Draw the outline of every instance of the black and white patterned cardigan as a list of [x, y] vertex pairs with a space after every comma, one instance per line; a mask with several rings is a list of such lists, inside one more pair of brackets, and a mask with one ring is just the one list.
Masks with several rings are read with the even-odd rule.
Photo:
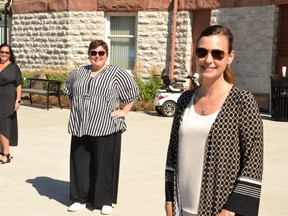
[[[260, 116], [258, 106], [255, 99], [251, 93], [233, 86], [222, 107], [209, 132], [205, 149], [205, 155], [199, 209], [199, 216], [214, 216], [224, 208], [231, 211], [236, 212], [236, 215], [249, 216], [258, 216], [258, 211], [260, 198], [263, 169], [263, 125]], [[173, 201], [173, 216], [181, 216], [181, 204], [178, 192], [178, 161], [179, 129], [184, 111], [191, 99], [194, 91], [190, 90], [183, 93], [179, 99], [177, 105], [177, 109], [173, 121], [167, 156], [165, 176], [165, 180], [166, 202]]]

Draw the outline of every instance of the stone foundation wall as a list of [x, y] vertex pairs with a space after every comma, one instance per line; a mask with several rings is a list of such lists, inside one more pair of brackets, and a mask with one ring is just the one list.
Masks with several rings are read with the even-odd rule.
[[277, 32], [278, 14], [279, 10], [277, 6], [273, 5], [267, 6], [248, 7], [236, 8], [227, 8], [212, 10], [211, 19], [211, 24], [219, 23], [230, 28], [234, 36], [234, 47], [236, 55], [231, 67], [234, 69], [236, 76], [236, 85], [240, 87], [248, 90], [254, 93], [259, 103], [261, 111], [268, 112], [270, 107], [269, 100], [270, 91], [271, 87], [270, 82], [270, 76], [274, 73], [275, 67], [275, 61]]
[[[137, 69], [145, 73], [147, 73], [156, 67], [160, 73], [165, 68], [167, 73], [169, 73], [171, 56], [172, 30], [172, 12], [138, 12], [138, 24], [137, 47]], [[182, 74], [185, 68], [189, 71], [190, 66], [192, 37], [191, 22], [191, 12], [183, 11], [177, 13], [177, 31], [176, 36], [175, 59], [175, 75]]]
[[154, 68], [155, 66], [159, 73], [163, 68], [169, 68], [170, 50], [171, 44], [171, 26], [172, 24], [171, 19], [171, 15], [167, 12], [138, 12], [138, 19], [137, 50], [137, 57], [136, 61], [137, 67], [137, 71], [147, 73], [152, 69], [152, 65]]
[[90, 41], [96, 39], [104, 39], [105, 31], [105, 21], [103, 12], [72, 12], [43, 13], [27, 14], [17, 14], [12, 17], [12, 42], [11, 44], [16, 57], [17, 62], [22, 69], [33, 69], [54, 68], [59, 69], [74, 68], [75, 66], [88, 63], [87, 56], [87, 51]]
[[[23, 69], [64, 68], [71, 68], [88, 63], [87, 50], [90, 40], [106, 38], [105, 28], [106, 17], [104, 11], [60, 11], [57, 12], [14, 14], [12, 18], [12, 46], [19, 65]], [[252, 92], [256, 95], [261, 95], [261, 102], [270, 92], [270, 75], [274, 73], [277, 37], [278, 7], [274, 5], [213, 9], [211, 13], [211, 24], [219, 23], [228, 27], [233, 31], [235, 39], [234, 47], [236, 51], [236, 57], [232, 65], [236, 73], [236, 85]], [[137, 25], [137, 70], [145, 74], [152, 70], [160, 73], [164, 68], [169, 72], [170, 67], [171, 51], [172, 21], [173, 13], [168, 11], [139, 11]], [[189, 10], [177, 12], [177, 25], [175, 59], [175, 76], [185, 73], [185, 69], [190, 70], [190, 64], [192, 44], [192, 15], [193, 11]], [[263, 110], [269, 110], [269, 101], [263, 105]]]
[[211, 17], [211, 23], [219, 23], [230, 28], [234, 36], [234, 47], [236, 55], [234, 60], [232, 66], [236, 74], [236, 84], [253, 92], [262, 93], [266, 93], [270, 91], [270, 75], [274, 72], [275, 66], [276, 40], [277, 36], [277, 26], [278, 8], [272, 5], [273, 6], [248, 7], [213, 10]]
[[[87, 49], [90, 42], [95, 39], [105, 39], [105, 24], [106, 20], [103, 12], [71, 12], [40, 13], [30, 14], [17, 14], [13, 16], [12, 23], [13, 28], [12, 33], [12, 46], [17, 59], [19, 66], [24, 69], [61, 68], [65, 69], [88, 63], [87, 56]], [[169, 70], [171, 48], [172, 12], [138, 12], [137, 57], [137, 69], [144, 73], [148, 73], [153, 69], [157, 68], [159, 73], [165, 68]], [[177, 28], [175, 58], [175, 74], [180, 74], [185, 67], [188, 71], [190, 67], [191, 49], [191, 21], [189, 12], [179, 12], [177, 16]]]

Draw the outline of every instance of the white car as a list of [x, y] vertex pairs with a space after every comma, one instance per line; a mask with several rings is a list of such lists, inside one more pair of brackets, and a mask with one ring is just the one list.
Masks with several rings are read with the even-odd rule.
[[176, 105], [177, 101], [181, 94], [180, 90], [179, 88], [179, 92], [168, 92], [165, 90], [159, 90], [155, 96], [154, 99], [154, 104], [156, 112], [161, 115], [168, 117], [170, 117], [174, 116], [176, 109]]
[[[176, 106], [178, 99], [183, 91], [183, 89], [175, 88], [174, 89], [173, 84], [178, 83], [183, 83], [187, 81], [183, 80], [179, 80], [175, 79], [173, 82], [164, 89], [159, 89], [154, 98], [154, 104], [156, 112], [161, 115], [168, 117], [170, 117], [174, 116], [176, 110]], [[194, 87], [199, 86], [199, 75], [200, 74], [196, 73], [192, 76], [186, 76], [185, 78], [191, 80], [194, 86]], [[168, 80], [169, 82], [170, 84], [170, 80]], [[161, 77], [164, 78], [166, 77]]]

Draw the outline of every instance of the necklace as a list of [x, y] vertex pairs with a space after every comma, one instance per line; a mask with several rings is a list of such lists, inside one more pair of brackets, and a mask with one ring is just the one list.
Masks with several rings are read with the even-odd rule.
[[201, 106], [201, 110], [200, 115], [203, 116], [207, 115], [205, 111], [207, 107], [206, 106], [203, 102], [204, 98], [204, 96], [200, 96], [200, 91], [197, 90], [196, 95], [198, 95], [199, 98], [198, 102], [199, 101]]
[[205, 116], [206, 115], [205, 111], [205, 107], [203, 103], [203, 97], [201, 97], [200, 100], [202, 111], [201, 110], [200, 115]]

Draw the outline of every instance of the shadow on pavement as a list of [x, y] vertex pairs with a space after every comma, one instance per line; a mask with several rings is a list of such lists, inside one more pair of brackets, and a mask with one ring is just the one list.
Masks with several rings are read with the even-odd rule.
[[161, 115], [154, 111], [143, 111], [144, 113], [148, 115], [157, 117], [162, 118], [171, 118], [169, 117], [165, 117], [162, 115]]
[[41, 177], [37, 177], [34, 179], [30, 179], [26, 180], [26, 182], [32, 184], [32, 186], [36, 189], [39, 194], [39, 195], [44, 196], [50, 199], [52, 199], [64, 205], [68, 206], [71, 202], [69, 199], [69, 182], [59, 180], [48, 177], [42, 176]]

